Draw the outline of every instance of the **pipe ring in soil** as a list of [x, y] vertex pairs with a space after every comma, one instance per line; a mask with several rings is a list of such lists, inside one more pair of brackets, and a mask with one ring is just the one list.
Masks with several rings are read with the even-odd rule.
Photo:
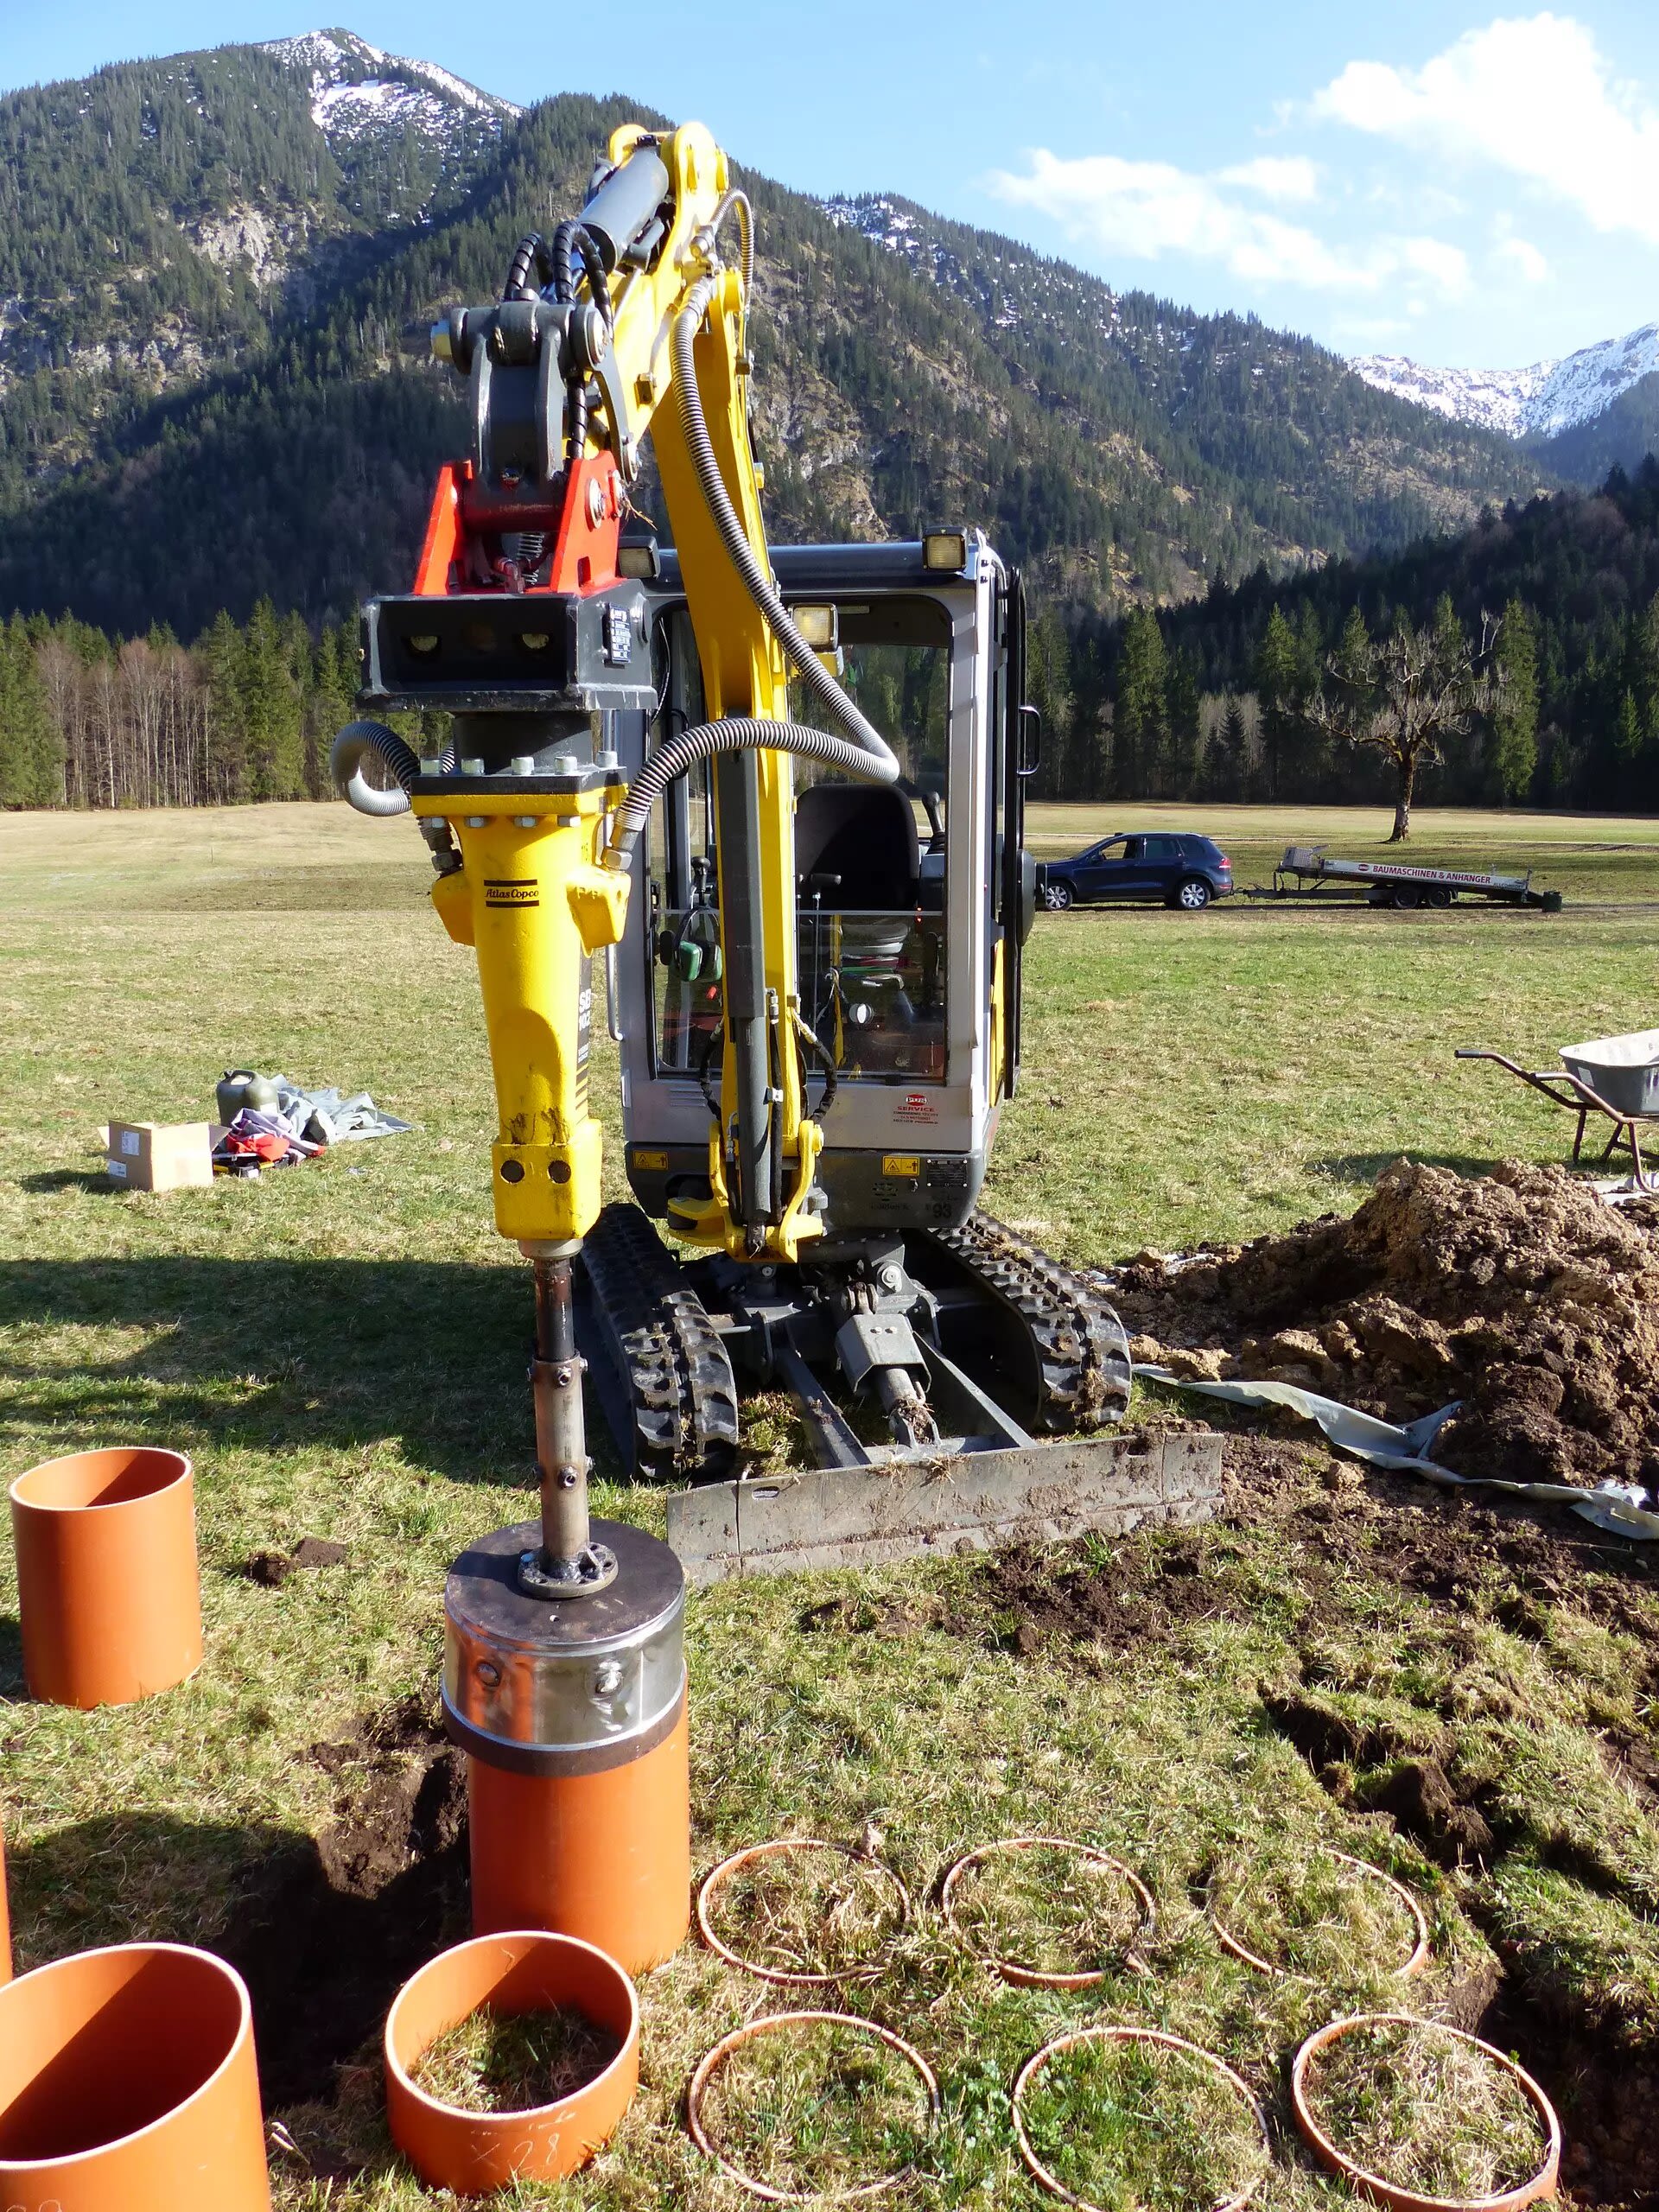
[[834, 2188], [786, 2190], [755, 2178], [728, 2158], [704, 2126], [701, 2109], [709, 2084], [718, 2068], [739, 2049], [766, 2033], [812, 2024], [845, 2027], [877, 2038], [906, 2062], [921, 2082], [927, 2099], [927, 2126], [930, 2131], [938, 2126], [941, 2111], [939, 2084], [933, 2070], [920, 2053], [897, 2034], [864, 2018], [827, 2010], [802, 2010], [757, 2017], [722, 2037], [700, 2061], [687, 2088], [685, 2108], [686, 2126], [694, 2143], [727, 2177], [753, 2195], [773, 2203], [790, 2204], [847, 2202], [871, 2198], [898, 2187], [909, 2178], [913, 2170], [908, 2167], [861, 2183]]
[[[1403, 1963], [1389, 1970], [1394, 1979], [1407, 1980], [1420, 1972], [1429, 1957], [1430, 1938], [1427, 1920], [1416, 1897], [1404, 1884], [1379, 1866], [1332, 1849], [1326, 1854], [1333, 1860], [1385, 1885], [1407, 1911], [1413, 1930], [1413, 1947]], [[1208, 1916], [1217, 1942], [1230, 1955], [1255, 1970], [1288, 1981], [1313, 1986], [1319, 1979], [1274, 1961], [1253, 1951], [1222, 1923], [1211, 1900]]]
[[940, 1883], [939, 1899], [942, 1913], [953, 1935], [984, 1964], [1014, 1986], [1065, 1991], [1093, 1986], [1107, 1978], [1109, 1967], [1068, 1972], [1048, 1971], [997, 1955], [977, 1951], [956, 1916], [956, 1893], [961, 1879], [987, 1859], [1001, 1853], [1042, 1847], [1067, 1852], [1122, 1879], [1135, 1898], [1140, 1915], [1140, 1927], [1121, 1950], [1125, 1964], [1134, 1972], [1147, 1971], [1135, 1947], [1150, 1938], [1156, 1927], [1156, 1907], [1147, 1886], [1122, 1862], [1094, 1847], [1065, 1839], [1045, 1836], [1020, 1836], [993, 1841], [964, 1853], [948, 1867]]
[[779, 1985], [828, 1987], [878, 1976], [882, 1967], [880, 1956], [832, 1971], [787, 1968], [766, 1964], [740, 1954], [715, 1934], [713, 1923], [713, 1904], [718, 1891], [728, 1879], [746, 1866], [763, 1859], [810, 1850], [830, 1852], [877, 1875], [889, 1885], [898, 1903], [898, 1917], [891, 1935], [908, 1925], [912, 1910], [910, 1896], [902, 1881], [883, 1861], [850, 1847], [819, 1839], [787, 1837], [766, 1840], [739, 1851], [713, 1868], [697, 1891], [696, 1910], [699, 1931], [709, 1948], [727, 1962], [755, 1977]]
[[1206, 2212], [1243, 2212], [1272, 2165], [1271, 2141], [1262, 2105], [1242, 2077], [1220, 2057], [1186, 2039], [1166, 2031], [1128, 2025], [1103, 2024], [1085, 2027], [1052, 2039], [1029, 2057], [1016, 2076], [1011, 2094], [1012, 2124], [1020, 2158], [1032, 2176], [1046, 2190], [1083, 2212], [1102, 2212], [1102, 2209], [1066, 2185], [1040, 2161], [1031, 2142], [1025, 2121], [1024, 2098], [1033, 2081], [1052, 2059], [1081, 2044], [1104, 2042], [1135, 2042], [1169, 2050], [1199, 2061], [1225, 2082], [1249, 2114], [1261, 2141], [1263, 2156], [1262, 2169], [1243, 2189], [1206, 2208]]
[[[1291, 2102], [1298, 2130], [1318, 2159], [1361, 2195], [1394, 2212], [1514, 2212], [1556, 2193], [1562, 2138], [1560, 2119], [1544, 2090], [1518, 2063], [1485, 2041], [1443, 2023], [1401, 2013], [1354, 2015], [1330, 2024], [1308, 2037], [1295, 2054], [1290, 2077]], [[1332, 2043], [1355, 2031], [1388, 2025], [1402, 2025], [1438, 2034], [1479, 2052], [1518, 2086], [1545, 2130], [1543, 2161], [1529, 2180], [1504, 2191], [1478, 2197], [1446, 2198], [1420, 2195], [1369, 2171], [1347, 2156], [1323, 2131], [1307, 2103], [1306, 2078], [1311, 2062]]]

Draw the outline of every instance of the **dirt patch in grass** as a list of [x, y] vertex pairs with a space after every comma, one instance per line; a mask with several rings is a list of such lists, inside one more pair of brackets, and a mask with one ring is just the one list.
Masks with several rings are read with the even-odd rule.
[[314, 1746], [310, 1757], [337, 1781], [337, 1816], [314, 1839], [302, 1839], [243, 1874], [221, 1950], [246, 1978], [252, 1996], [263, 2088], [270, 2107], [333, 2099], [339, 2069], [373, 2036], [401, 1982], [437, 1949], [466, 1932], [465, 1775], [461, 1756], [447, 1746], [434, 1704], [414, 1697], [364, 1716], [347, 1737]]
[[959, 1633], [986, 1634], [1003, 1647], [1030, 1656], [1056, 1638], [1124, 1652], [1167, 1646], [1194, 1624], [1207, 1618], [1246, 1619], [1255, 1601], [1250, 1581], [1223, 1541], [1210, 1530], [1180, 1530], [1151, 1546], [1113, 1546], [1096, 1539], [1059, 1550], [1018, 1544], [1000, 1552], [976, 1576], [970, 1600], [944, 1617], [938, 1624]]
[[593, 2082], [615, 2059], [622, 2046], [619, 2037], [573, 2009], [557, 2008], [508, 2015], [484, 2006], [429, 2045], [410, 2074], [415, 2085], [429, 2097], [453, 2108], [477, 2113], [515, 2113], [559, 2102]]
[[1278, 1380], [1304, 1386], [1394, 1420], [1408, 1420], [1459, 1400], [1463, 1408], [1441, 1433], [1434, 1450], [1445, 1465], [1468, 1474], [1591, 1485], [1605, 1478], [1659, 1488], [1659, 1243], [1647, 1221], [1652, 1208], [1615, 1212], [1564, 1170], [1506, 1161], [1481, 1179], [1402, 1160], [1386, 1168], [1352, 1217], [1329, 1217], [1245, 1245], [1212, 1248], [1177, 1264], [1148, 1254], [1116, 1272], [1111, 1292], [1143, 1355], [1197, 1376]]

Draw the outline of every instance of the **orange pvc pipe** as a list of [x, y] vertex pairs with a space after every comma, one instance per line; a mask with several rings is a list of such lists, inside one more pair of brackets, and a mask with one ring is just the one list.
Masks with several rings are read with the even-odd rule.
[[3, 1846], [3, 1835], [0, 1833], [0, 1986], [9, 1983], [13, 1976], [13, 1962], [9, 1912], [8, 1891]]
[[229, 1965], [205, 1952], [166, 1944], [134, 1944], [84, 1952], [33, 1970], [0, 1989], [0, 2204], [25, 2212], [270, 2212], [270, 2196], [250, 2002], [245, 1986]]
[[133, 1701], [180, 1684], [200, 1666], [203, 1653], [191, 1465], [182, 1454], [157, 1448], [124, 1446], [71, 1455], [43, 1463], [16, 1479], [10, 1489], [25, 1675], [31, 1695], [42, 1701], [86, 1708]]
[[[393, 2139], [428, 2184], [465, 2196], [486, 2194], [522, 2180], [550, 2180], [572, 2173], [591, 2158], [625, 2115], [639, 2085], [639, 2005], [632, 1983], [616, 1962], [589, 1944], [543, 1931], [519, 1931], [476, 1938], [439, 1955], [407, 1982], [391, 2008], [384, 2034], [388, 2118]], [[442, 2104], [416, 2087], [411, 2075], [428, 2048], [486, 2005], [505, 2015], [556, 2008], [575, 2010], [621, 2040], [618, 2056], [593, 2080], [556, 2104], [500, 2113], [476, 2113]]]
[[612, 1956], [629, 1973], [640, 1973], [670, 1957], [687, 1936], [690, 1911], [689, 1728], [683, 1703], [677, 1724], [664, 1740], [637, 1759], [594, 1773], [545, 1777], [512, 1774], [474, 1757], [469, 1758], [469, 1814], [474, 1928], [478, 1936], [505, 1929], [543, 1929], [582, 1938]]

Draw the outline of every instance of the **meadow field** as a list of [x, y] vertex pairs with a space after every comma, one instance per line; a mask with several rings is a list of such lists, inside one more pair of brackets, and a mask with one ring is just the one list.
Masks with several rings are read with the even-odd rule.
[[[385, 2139], [375, 2031], [397, 1982], [465, 1923], [464, 1859], [434, 1708], [444, 1567], [472, 1535], [524, 1515], [531, 1458], [528, 1271], [491, 1229], [486, 1168], [495, 1121], [473, 964], [429, 912], [426, 855], [410, 825], [301, 804], [200, 813], [0, 817], [0, 1427], [8, 1478], [48, 1455], [113, 1440], [170, 1444], [196, 1465], [208, 1659], [189, 1686], [142, 1707], [79, 1715], [26, 1700], [9, 1554], [0, 1569], [0, 1786], [19, 1967], [138, 1933], [209, 1943], [245, 1964], [255, 1988], [280, 2206], [405, 2212], [431, 2203]], [[1659, 1745], [1652, 1725], [1659, 1610], [1646, 1560], [1570, 1520], [1503, 1514], [1357, 1471], [1287, 1431], [1235, 1481], [1215, 1526], [1089, 1547], [1052, 1573], [1109, 1586], [1114, 1607], [1027, 1621], [975, 1560], [734, 1586], [693, 1596], [690, 1615], [696, 1865], [781, 1831], [879, 1845], [919, 1901], [956, 1852], [1020, 1832], [1073, 1836], [1124, 1857], [1159, 1900], [1154, 1969], [1071, 1997], [1007, 1986], [960, 1952], [925, 1902], [882, 1975], [849, 2003], [912, 2037], [940, 2072], [945, 2120], [906, 2196], [917, 2206], [1037, 2206], [1010, 2148], [1006, 2088], [1015, 2066], [1050, 2033], [1103, 2015], [1170, 2026], [1227, 2054], [1266, 2101], [1277, 2145], [1268, 2207], [1338, 2202], [1294, 2145], [1281, 2083], [1285, 2053], [1338, 2001], [1388, 1997], [1387, 1969], [1355, 1949], [1319, 1985], [1253, 1974], [1217, 1950], [1196, 1897], [1218, 1869], [1333, 1844], [1402, 1875], [1426, 1903], [1435, 1959], [1413, 2003], [1498, 2027], [1567, 2103], [1581, 2201], [1611, 2203], [1646, 2172], [1651, 2133], [1624, 2089], [1659, 2050]], [[1659, 1024], [1659, 823], [1421, 811], [1412, 853], [1532, 867], [1567, 911], [1108, 910], [1039, 918], [1029, 952], [1025, 1083], [1003, 1117], [986, 1205], [1074, 1262], [1250, 1236], [1355, 1204], [1399, 1154], [1478, 1173], [1503, 1157], [1560, 1161], [1572, 1123], [1454, 1047], [1486, 1043], [1540, 1067], [1573, 1039]], [[219, 1071], [237, 1065], [369, 1090], [416, 1132], [251, 1182], [159, 1195], [111, 1191], [100, 1173], [105, 1121], [205, 1119]], [[621, 2209], [730, 2202], [683, 2133], [679, 2100], [696, 2055], [772, 1995], [691, 1944], [645, 1985], [645, 2088], [587, 2177], [517, 2201]], [[1496, 1843], [1480, 1864], [1439, 1865], [1275, 1724], [1286, 1685], [1321, 1684], [1408, 1753], [1461, 1728]], [[1033, 842], [1048, 855], [1119, 827], [1202, 826], [1258, 881], [1291, 838], [1363, 851], [1387, 831], [1380, 811], [1036, 808]], [[248, 1566], [310, 1534], [344, 1542], [346, 1561], [268, 1586]], [[661, 1529], [661, 1497], [620, 1484], [602, 1435], [599, 1510]], [[617, 1134], [604, 1058], [594, 1090]]]

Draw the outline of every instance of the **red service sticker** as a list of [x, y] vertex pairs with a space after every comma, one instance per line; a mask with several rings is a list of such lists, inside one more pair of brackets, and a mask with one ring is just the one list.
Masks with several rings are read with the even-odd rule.
[[913, 1092], [906, 1095], [898, 1102], [896, 1117], [901, 1122], [933, 1123], [938, 1121], [938, 1105], [928, 1094]]

